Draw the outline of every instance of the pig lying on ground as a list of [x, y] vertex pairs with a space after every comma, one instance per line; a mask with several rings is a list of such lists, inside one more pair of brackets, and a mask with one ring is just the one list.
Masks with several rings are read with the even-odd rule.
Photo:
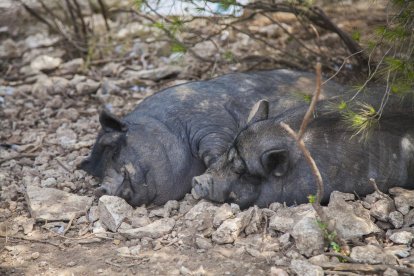
[[[102, 127], [90, 156], [79, 167], [102, 180], [98, 194], [116, 195], [125, 199], [133, 206], [152, 203], [159, 205], [173, 199], [180, 199], [191, 190], [192, 178], [201, 174], [225, 153], [241, 126], [245, 125], [245, 119], [254, 103], [261, 99], [267, 99], [273, 103], [269, 114], [275, 115], [303, 103], [306, 93], [313, 93], [315, 78], [314, 74], [285, 70], [276, 70], [254, 73], [242, 73], [230, 74], [207, 81], [191, 82], [166, 89], [144, 100], [129, 114], [120, 120], [107, 112], [101, 112], [100, 121]], [[325, 87], [325, 97], [341, 94], [344, 88], [330, 81]]]
[[[296, 143], [279, 124], [285, 122], [297, 131], [308, 108], [308, 105], [299, 106], [269, 119], [267, 101], [260, 101], [256, 110], [251, 112], [249, 124], [237, 134], [235, 139], [223, 156], [202, 175], [194, 178], [193, 185], [197, 194], [202, 197], [219, 202], [234, 202], [245, 208], [254, 204], [264, 208], [273, 202], [304, 203], [308, 201], [307, 196], [316, 194], [316, 184], [308, 164]], [[335, 105], [329, 100], [319, 102], [316, 111], [316, 116], [309, 125], [303, 139], [321, 173], [325, 188], [323, 201], [327, 201], [331, 192], [337, 190], [362, 196], [374, 191], [374, 187], [368, 183], [370, 178], [375, 179], [379, 189], [385, 191], [394, 186], [414, 188], [414, 120], [413, 105], [407, 101], [403, 106], [399, 98], [390, 97], [389, 101], [380, 118], [378, 125], [372, 128], [370, 134], [361, 141], [343, 120], [343, 112], [331, 108]], [[372, 106], [378, 106], [383, 94], [375, 93], [364, 95], [361, 100], [374, 102]]]

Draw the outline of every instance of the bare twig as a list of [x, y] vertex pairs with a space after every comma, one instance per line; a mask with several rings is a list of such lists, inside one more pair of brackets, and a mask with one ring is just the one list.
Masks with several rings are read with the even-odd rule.
[[369, 272], [373, 273], [374, 272], [383, 272], [389, 268], [396, 270], [401, 273], [404, 273], [410, 275], [414, 275], [414, 269], [413, 269], [397, 266], [382, 264], [372, 265], [368, 264], [346, 263], [324, 263], [320, 266], [325, 269], [329, 269], [335, 271], [356, 271], [369, 273]]
[[302, 152], [304, 156], [306, 161], [309, 165], [311, 169], [313, 175], [316, 181], [317, 186], [317, 190], [316, 201], [311, 204], [322, 222], [326, 224], [327, 230], [332, 233], [336, 233], [334, 239], [341, 247], [342, 252], [347, 255], [351, 252], [346, 242], [339, 234], [331, 223], [327, 223], [330, 221], [320, 204], [324, 193], [324, 189], [323, 180], [319, 170], [316, 164], [309, 151], [304, 143], [303, 139], [303, 135], [305, 132], [309, 122], [310, 118], [313, 113], [317, 103], [319, 96], [321, 88], [321, 64], [318, 62], [316, 66], [316, 75], [317, 79], [316, 84], [317, 84], [316, 91], [312, 99], [311, 105], [309, 107], [304, 117], [301, 125], [299, 135], [288, 125], [283, 122], [280, 123], [280, 125], [297, 143], [299, 148]]
[[370, 178], [369, 181], [370, 183], [374, 188], [377, 193], [384, 198], [392, 200], [393, 199], [389, 198], [391, 197], [379, 190], [379, 189], [374, 178]]
[[98, 3], [100, 7], [102, 15], [103, 16], [107, 32], [108, 31], [110, 31], [110, 27], [108, 23], [108, 19], [107, 10], [106, 6], [103, 0], [98, 0]]
[[316, 76], [317, 74], [316, 81], [316, 90], [311, 102], [311, 103], [303, 119], [298, 135], [297, 140], [302, 140], [305, 131], [309, 123], [309, 121], [315, 109], [316, 105], [317, 101], [318, 102], [321, 91], [321, 64], [318, 62], [316, 66]]
[[53, 243], [52, 241], [48, 240], [40, 240], [32, 239], [24, 237], [8, 236], [4, 235], [0, 235], [0, 238], [13, 239], [22, 240], [36, 243], [40, 243], [49, 244], [58, 247], [60, 247], [60, 244]]
[[1, 164], [8, 161], [22, 158], [34, 158], [38, 156], [38, 154], [20, 154], [20, 155], [8, 157], [0, 160], [0, 164]]

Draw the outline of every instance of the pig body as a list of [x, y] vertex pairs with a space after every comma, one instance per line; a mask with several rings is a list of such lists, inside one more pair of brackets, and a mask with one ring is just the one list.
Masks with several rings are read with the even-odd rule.
[[[398, 99], [390, 97], [389, 103], [384, 110], [377, 125], [371, 128], [369, 134], [363, 140], [344, 121], [343, 113], [332, 108], [335, 104], [328, 100], [319, 103], [315, 115], [304, 136], [304, 142], [319, 168], [324, 184], [323, 202], [327, 201], [331, 192], [335, 190], [363, 196], [374, 191], [374, 187], [368, 181], [373, 178], [381, 191], [385, 191], [394, 186], [414, 188], [414, 117], [412, 103], [401, 104]], [[310, 168], [294, 139], [279, 125], [283, 121], [297, 131], [308, 108], [304, 105], [291, 109], [271, 119], [265, 111], [251, 115], [252, 119], [245, 128], [241, 130], [226, 152], [204, 175], [194, 178], [193, 184], [196, 192], [202, 197], [219, 202], [236, 202], [244, 208], [254, 204], [264, 208], [273, 202], [285, 202], [289, 204], [308, 202], [308, 195], [316, 195], [316, 183]], [[371, 101], [375, 107], [380, 104], [382, 94], [375, 93], [371, 96], [355, 100]], [[264, 100], [261, 105], [268, 105]]]
[[[267, 99], [273, 103], [269, 112], [274, 115], [303, 103], [308, 94], [314, 92], [314, 74], [285, 70], [276, 70], [254, 73], [235, 73], [209, 80], [188, 83], [168, 88], [144, 100], [131, 113], [120, 119], [104, 111], [99, 117], [102, 127], [90, 156], [79, 167], [102, 180], [99, 194], [117, 195], [124, 198], [133, 206], [152, 203], [159, 205], [169, 200], [182, 198], [191, 188], [191, 182], [193, 177], [201, 174], [224, 154], [245, 121], [251, 107], [260, 99]], [[341, 94], [344, 88], [330, 81], [324, 89], [326, 98]]]

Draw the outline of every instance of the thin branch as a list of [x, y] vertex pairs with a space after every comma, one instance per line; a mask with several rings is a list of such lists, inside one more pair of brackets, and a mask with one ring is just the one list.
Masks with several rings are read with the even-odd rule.
[[309, 122], [311, 114], [314, 112], [319, 96], [321, 88], [321, 64], [318, 62], [316, 66], [316, 75], [317, 79], [316, 84], [317, 84], [316, 91], [312, 99], [312, 102], [307, 111], [303, 119], [300, 130], [299, 134], [293, 131], [291, 127], [283, 122], [280, 123], [280, 125], [297, 143], [299, 148], [302, 152], [306, 161], [310, 167], [313, 175], [316, 181], [317, 186], [317, 190], [316, 201], [311, 204], [317, 214], [319, 218], [322, 222], [326, 224], [327, 230], [331, 233], [336, 233], [334, 240], [341, 246], [342, 252], [347, 255], [350, 253], [349, 247], [344, 239], [340, 235], [336, 230], [333, 224], [329, 223], [330, 220], [324, 211], [320, 204], [324, 193], [323, 179], [314, 159], [312, 157], [303, 140], [303, 133], [305, 132]]
[[110, 31], [110, 27], [108, 23], [108, 19], [107, 10], [106, 6], [103, 0], [98, 0], [99, 5], [101, 10], [102, 16], [103, 16], [107, 32], [108, 31]]
[[301, 125], [300, 128], [297, 140], [302, 140], [304, 133], [305, 132], [308, 125], [311, 117], [315, 109], [316, 105], [317, 101], [318, 102], [321, 91], [321, 78], [322, 80], [321, 74], [322, 76], [321, 69], [321, 64], [319, 61], [316, 66], [316, 90], [311, 102], [311, 103], [304, 117]]

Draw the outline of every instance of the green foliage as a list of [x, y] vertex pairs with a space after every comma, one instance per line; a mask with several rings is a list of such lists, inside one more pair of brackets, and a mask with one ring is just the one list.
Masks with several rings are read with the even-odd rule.
[[171, 51], [174, 53], [184, 53], [188, 50], [187, 49], [183, 44], [177, 42], [173, 42], [171, 46]]
[[375, 108], [371, 105], [366, 103], [357, 103], [358, 109], [355, 111], [350, 108], [345, 107], [342, 111], [342, 115], [345, 122], [347, 126], [348, 126], [355, 132], [353, 136], [358, 136], [356, 135], [362, 134], [363, 138], [367, 138], [371, 132], [378, 125], [379, 119], [379, 115]]
[[223, 54], [223, 58], [228, 62], [233, 62], [234, 60], [234, 56], [233, 52], [229, 51], [225, 51]]
[[308, 195], [308, 198], [307, 196], [309, 203], [311, 203], [312, 204], [316, 202], [316, 196], [314, 195]]
[[219, 3], [219, 8], [223, 11], [227, 11], [231, 8], [230, 7], [237, 4], [237, 1], [235, 0], [221, 0]]
[[141, 10], [142, 6], [143, 8], [144, 0], [134, 0], [135, 7], [137, 10]]
[[353, 32], [351, 36], [352, 36], [352, 37], [355, 41], [359, 42], [361, 38], [361, 32], [357, 30]]
[[330, 247], [334, 252], [339, 253], [341, 252], [341, 248], [339, 244], [335, 242], [335, 240], [337, 236], [336, 232], [330, 232], [328, 229], [327, 224], [319, 220], [317, 220], [317, 224], [320, 229], [321, 229], [325, 239], [328, 241]]
[[335, 242], [331, 241], [333, 242], [330, 242], [330, 246], [334, 252], [339, 253], [341, 252], [341, 249], [340, 245]]

